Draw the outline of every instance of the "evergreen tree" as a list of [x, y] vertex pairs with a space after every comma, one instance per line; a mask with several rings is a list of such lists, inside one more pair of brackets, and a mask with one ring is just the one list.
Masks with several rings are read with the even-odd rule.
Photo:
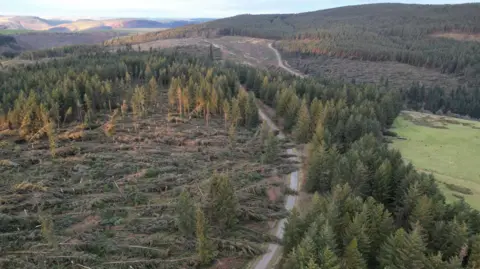
[[183, 191], [177, 201], [176, 210], [178, 213], [176, 220], [176, 224], [178, 228], [183, 235], [187, 237], [194, 235], [195, 231], [195, 207], [194, 202], [190, 195], [187, 191]]
[[238, 201], [236, 197], [234, 189], [228, 176], [220, 174], [214, 174], [212, 178], [211, 177], [209, 196], [211, 204], [211, 213], [212, 221], [218, 224], [221, 229], [230, 228], [237, 224], [237, 217]]
[[303, 221], [300, 217], [299, 212], [294, 208], [289, 216], [286, 224], [285, 224], [283, 241], [284, 249], [284, 254], [288, 253], [297, 245], [298, 245], [302, 238], [304, 233], [303, 226], [304, 226]]
[[152, 76], [149, 82], [148, 93], [148, 105], [152, 108], [157, 106], [158, 100], [157, 101], [158, 93], [158, 85], [156, 80], [155, 77]]
[[256, 104], [256, 99], [253, 93], [249, 93], [248, 98], [248, 100], [245, 109], [246, 109], [245, 114], [246, 123], [246, 127], [252, 129], [257, 127], [260, 121]]
[[378, 260], [381, 268], [386, 268], [386, 267], [394, 269], [409, 268], [424, 268], [425, 257], [424, 256], [425, 246], [422, 239], [420, 229], [416, 228], [411, 234], [408, 234], [401, 228], [393, 235], [389, 237], [379, 251]]
[[230, 104], [228, 100], [224, 100], [223, 105], [224, 122], [225, 129], [227, 129], [228, 123], [229, 118], [231, 114]]
[[311, 132], [311, 120], [306, 99], [303, 99], [298, 114], [298, 119], [296, 125], [295, 125], [293, 134], [295, 138], [298, 143], [306, 143], [310, 140]]
[[201, 264], [206, 265], [210, 264], [213, 260], [214, 256], [214, 250], [213, 245], [211, 241], [208, 237], [208, 231], [209, 229], [207, 221], [203, 212], [201, 208], [197, 208], [196, 213], [196, 246], [197, 254], [199, 258]]
[[361, 254], [357, 248], [357, 240], [355, 237], [348, 245], [345, 250], [343, 261], [342, 269], [366, 269], [366, 263], [363, 258]]
[[331, 190], [332, 184], [332, 180], [331, 176], [329, 169], [330, 169], [328, 157], [328, 152], [322, 147], [318, 147], [313, 153], [307, 168], [306, 175], [305, 190], [308, 192], [316, 192], [323, 193]]
[[470, 241], [468, 260], [468, 264], [467, 268], [471, 269], [475, 269], [480, 268], [480, 235], [478, 234], [474, 236], [473, 237]]
[[264, 148], [262, 158], [262, 162], [265, 163], [273, 163], [278, 157], [280, 151], [279, 147], [279, 143], [278, 139], [273, 132], [270, 131], [266, 140], [264, 143]]

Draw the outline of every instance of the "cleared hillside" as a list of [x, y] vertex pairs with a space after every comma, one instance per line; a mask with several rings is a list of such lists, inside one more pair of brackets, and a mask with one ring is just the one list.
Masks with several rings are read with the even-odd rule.
[[194, 37], [212, 37], [228, 35], [238, 35], [273, 39], [277, 39], [275, 46], [287, 55], [302, 56], [326, 55], [357, 60], [380, 61], [394, 61], [416, 66], [436, 69], [444, 73], [450, 73], [467, 76], [472, 81], [480, 71], [480, 43], [467, 41], [461, 42], [454, 39], [444, 38], [439, 34], [452, 32], [470, 34], [480, 33], [480, 4], [440, 5], [371, 4], [371, 5], [351, 6], [298, 14], [272, 15], [243, 15], [185, 27], [108, 41], [106, 44], [140, 43], [160, 39]]

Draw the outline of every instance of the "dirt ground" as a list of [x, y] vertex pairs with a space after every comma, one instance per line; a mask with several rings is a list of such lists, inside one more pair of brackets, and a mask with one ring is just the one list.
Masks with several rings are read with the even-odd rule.
[[[235, 261], [235, 268], [262, 252], [261, 244], [273, 239], [266, 235], [269, 229], [268, 222], [285, 216], [283, 191], [272, 201], [268, 195], [271, 189], [284, 188], [284, 184], [275, 179], [295, 169], [292, 164], [280, 159], [276, 164], [266, 165], [260, 162], [262, 150], [260, 138], [251, 131], [239, 128], [233, 147], [221, 117], [213, 118], [207, 128], [203, 119], [194, 118], [184, 123], [167, 121], [167, 107], [162, 107], [147, 117], [134, 120], [129, 114], [117, 122], [115, 134], [111, 137], [106, 136], [101, 125], [107, 121], [109, 115], [101, 115], [98, 123], [86, 128], [80, 125], [71, 125], [58, 129], [56, 157], [51, 157], [47, 138], [34, 142], [23, 141], [11, 130], [0, 131], [0, 247], [4, 256], [0, 259], [0, 268], [37, 268], [42, 264], [50, 268], [71, 268], [62, 265], [77, 264], [93, 268], [129, 268], [147, 264], [161, 268], [191, 268], [195, 263], [195, 248], [190, 241], [180, 235], [175, 225], [175, 200], [184, 189], [192, 193], [197, 204], [204, 205], [209, 189], [209, 179], [214, 172], [225, 173], [232, 179], [240, 205], [241, 222], [238, 231], [225, 238], [214, 238], [223, 265], [229, 256]], [[162, 100], [168, 100], [166, 93]]]
[[193, 45], [204, 46], [213, 46], [220, 49], [222, 52], [222, 59], [227, 59], [254, 66], [265, 67], [276, 66], [277, 63], [275, 53], [267, 45], [272, 42], [270, 40], [244, 37], [228, 36], [229, 37], [214, 38], [212, 39], [196, 38], [160, 40], [144, 43], [139, 45], [142, 50], [148, 50], [151, 48], [167, 48], [179, 46], [189, 46]]

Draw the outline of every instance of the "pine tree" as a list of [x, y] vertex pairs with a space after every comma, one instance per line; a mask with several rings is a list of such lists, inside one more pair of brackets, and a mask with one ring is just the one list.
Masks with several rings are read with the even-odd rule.
[[223, 174], [214, 174], [212, 178], [211, 177], [209, 196], [211, 203], [211, 213], [212, 221], [218, 224], [221, 229], [232, 228], [237, 222], [237, 216], [238, 202], [233, 186], [230, 181], [229, 177]]
[[177, 90], [179, 86], [179, 82], [178, 82], [177, 78], [173, 78], [170, 85], [168, 92], [168, 97], [170, 108], [173, 108], [177, 102]]
[[266, 140], [264, 143], [264, 148], [262, 158], [262, 162], [265, 163], [273, 163], [278, 157], [280, 151], [279, 147], [279, 143], [278, 139], [273, 132], [270, 131]]
[[392, 201], [391, 190], [392, 186], [391, 182], [392, 178], [392, 168], [391, 164], [389, 160], [385, 160], [377, 170], [374, 176], [374, 180], [372, 181], [373, 185], [372, 196], [378, 201], [385, 204], [390, 204]]
[[224, 119], [224, 123], [225, 129], [227, 129], [229, 117], [231, 112], [230, 105], [229, 101], [225, 99], [223, 103], [223, 109]]
[[468, 261], [468, 265], [467, 268], [472, 269], [476, 269], [480, 268], [480, 234], [476, 234], [470, 241], [471, 241], [469, 249]]
[[141, 117], [145, 116], [146, 108], [145, 103], [146, 105], [146, 97], [145, 88], [142, 86], [139, 87], [137, 86], [134, 91], [131, 102], [132, 110], [135, 117]]
[[306, 100], [307, 99], [303, 99], [298, 114], [298, 119], [296, 125], [295, 125], [293, 134], [295, 138], [298, 143], [307, 143], [310, 139], [312, 133], [311, 132], [311, 119], [310, 114]]
[[307, 269], [322, 269], [314, 262], [316, 261], [312, 258], [311, 257], [306, 268]]
[[246, 120], [246, 127], [252, 129], [257, 127], [260, 121], [256, 104], [255, 97], [253, 93], [249, 93], [248, 100], [246, 106], [246, 110], [245, 114]]
[[238, 99], [234, 98], [232, 99], [231, 112], [231, 124], [235, 126], [235, 128], [240, 121], [242, 116], [241, 117], [241, 112]]
[[195, 231], [195, 207], [194, 202], [190, 195], [187, 191], [183, 191], [180, 195], [176, 207], [176, 211], [178, 215], [176, 219], [176, 224], [178, 228], [183, 235], [187, 237], [194, 235]]
[[148, 103], [151, 108], [156, 107], [157, 105], [158, 99], [157, 101], [158, 93], [158, 85], [156, 80], [155, 77], [152, 76], [149, 82], [148, 95]]
[[310, 113], [312, 125], [312, 131], [315, 131], [318, 123], [320, 123], [323, 125], [323, 106], [322, 102], [315, 97], [311, 103], [310, 108]]
[[401, 227], [394, 235], [390, 236], [379, 250], [378, 255], [378, 260], [381, 268], [401, 269], [406, 268], [417, 268], [421, 269], [424, 268], [425, 258], [424, 254], [425, 248], [421, 234], [420, 228], [416, 227], [411, 234], [407, 234]]
[[298, 118], [298, 112], [300, 107], [300, 103], [301, 103], [299, 99], [295, 94], [290, 100], [288, 104], [287, 103], [287, 108], [286, 112], [284, 116], [284, 126], [285, 130], [289, 131], [292, 129], [296, 122]]
[[293, 250], [295, 246], [299, 244], [302, 239], [304, 233], [305, 233], [303, 220], [301, 218], [296, 208], [294, 208], [289, 216], [286, 224], [285, 224], [283, 241], [284, 249], [284, 253], [286, 254]]
[[323, 269], [340, 269], [340, 262], [337, 256], [330, 248], [326, 247], [323, 251], [322, 255], [321, 256], [322, 263], [320, 264], [320, 268]]
[[357, 240], [355, 237], [348, 245], [345, 250], [342, 269], [365, 269], [367, 268], [366, 263], [363, 258], [357, 247]]
[[306, 175], [305, 190], [308, 192], [317, 192], [322, 193], [330, 191], [331, 187], [332, 180], [329, 171], [330, 169], [328, 159], [328, 154], [323, 147], [318, 147], [320, 148], [315, 149], [308, 164]]
[[214, 250], [213, 245], [211, 241], [208, 237], [208, 224], [202, 209], [198, 207], [196, 211], [196, 246], [197, 254], [199, 257], [201, 264], [206, 265], [210, 264], [213, 260], [214, 256]]

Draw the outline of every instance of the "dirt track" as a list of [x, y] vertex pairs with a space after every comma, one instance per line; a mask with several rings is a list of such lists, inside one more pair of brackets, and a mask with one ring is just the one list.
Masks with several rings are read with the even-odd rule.
[[278, 62], [278, 66], [282, 68], [288, 72], [296, 76], [298, 76], [304, 78], [305, 76], [305, 75], [298, 72], [284, 65], [282, 58], [280, 54], [277, 49], [275, 49], [272, 45], [272, 43], [269, 43], [268, 45], [270, 49], [271, 49], [275, 52]]
[[[268, 247], [267, 253], [266, 253], [258, 260], [254, 264], [251, 268], [258, 269], [265, 269], [272, 268], [272, 260], [277, 256], [281, 254], [281, 250], [279, 245], [271, 243]], [[280, 139], [285, 139], [285, 136], [270, 118], [259, 108], [259, 115], [261, 119], [267, 123], [271, 130], [278, 130], [279, 132], [277, 136]], [[283, 239], [284, 231], [287, 219], [285, 218], [280, 220], [275, 228], [275, 236], [279, 238], [279, 239]], [[290, 181], [289, 188], [293, 190], [298, 191], [298, 171], [294, 171], [289, 175]], [[297, 197], [293, 195], [288, 195], [285, 204], [285, 208], [290, 212], [293, 208], [297, 200]], [[297, 153], [295, 149], [290, 148], [286, 151], [290, 155], [295, 155], [294, 159], [299, 162], [300, 158]], [[291, 70], [285, 69], [290, 72], [296, 74]]]

